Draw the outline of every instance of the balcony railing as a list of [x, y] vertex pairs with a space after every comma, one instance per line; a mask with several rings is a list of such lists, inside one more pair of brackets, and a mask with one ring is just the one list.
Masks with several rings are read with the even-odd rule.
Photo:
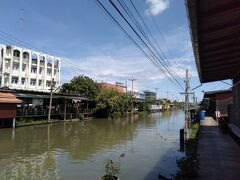
[[20, 57], [18, 57], [14, 56], [13, 59], [15, 61], [20, 61]]

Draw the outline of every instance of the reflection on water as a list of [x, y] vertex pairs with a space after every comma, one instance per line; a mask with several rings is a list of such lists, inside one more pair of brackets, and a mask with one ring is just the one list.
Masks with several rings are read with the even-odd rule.
[[0, 179], [70, 179], [96, 179], [104, 174], [104, 162], [108, 157], [116, 161], [122, 152], [126, 152], [126, 156], [121, 162], [121, 170], [120, 179], [155, 179], [158, 173], [168, 175], [176, 170], [176, 165], [175, 160], [178, 155], [177, 151], [179, 147], [179, 129], [183, 127], [184, 121], [182, 110], [173, 112], [155, 113], [151, 114], [135, 115], [127, 118], [111, 120], [112, 119], [96, 119], [87, 121], [77, 122], [62, 123], [47, 125], [18, 128], [14, 130], [10, 129], [0, 129]]

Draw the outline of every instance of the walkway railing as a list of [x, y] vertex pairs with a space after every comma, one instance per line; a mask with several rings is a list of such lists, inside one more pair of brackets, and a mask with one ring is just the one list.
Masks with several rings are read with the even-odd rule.
[[[35, 117], [48, 116], [48, 109], [40, 109], [42, 110], [36, 109], [32, 109], [20, 110], [18, 109], [16, 113], [16, 117]], [[51, 115], [62, 115], [63, 113], [59, 111], [53, 109]]]

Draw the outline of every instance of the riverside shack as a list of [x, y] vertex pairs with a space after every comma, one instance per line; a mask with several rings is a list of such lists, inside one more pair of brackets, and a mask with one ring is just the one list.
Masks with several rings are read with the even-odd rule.
[[15, 122], [16, 114], [17, 104], [23, 103], [21, 102], [23, 101], [19, 99], [12, 93], [4, 92], [0, 92], [0, 128], [9, 127], [15, 127]]
[[213, 0], [185, 0], [186, 4], [193, 49], [200, 82], [205, 83], [230, 79], [233, 80], [232, 87], [232, 101], [233, 103], [229, 110], [231, 118], [229, 125], [230, 130], [240, 139], [240, 68], [240, 63], [239, 59], [240, 51], [239, 35], [240, 23], [239, 19], [240, 5], [240, 0], [221, 0], [217, 1]]

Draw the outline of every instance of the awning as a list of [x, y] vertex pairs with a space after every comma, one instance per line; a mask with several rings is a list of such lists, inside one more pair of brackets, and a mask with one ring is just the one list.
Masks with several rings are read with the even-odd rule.
[[[33, 99], [31, 98], [38, 99], [49, 99], [50, 97], [50, 93], [49, 95], [45, 95], [41, 94], [42, 95], [34, 94], [20, 93], [16, 93], [16, 96], [19, 98], [29, 98]], [[90, 101], [89, 99], [84, 97], [78, 96], [73, 96], [63, 95], [53, 94], [52, 98], [55, 99], [62, 99], [75, 100]]]
[[217, 95], [221, 95], [228, 94], [232, 96], [232, 89], [225, 89], [225, 90], [211, 91], [205, 92], [203, 98], [205, 99], [215, 97]]
[[22, 102], [23, 101], [17, 98], [16, 97], [14, 94], [5, 92], [0, 92], [0, 103], [10, 103], [17, 104]]
[[209, 82], [227, 79], [232, 79], [240, 73], [240, 5], [240, 0], [185, 0], [187, 9], [192, 41], [193, 50], [194, 50], [195, 59], [199, 76], [201, 82]]

